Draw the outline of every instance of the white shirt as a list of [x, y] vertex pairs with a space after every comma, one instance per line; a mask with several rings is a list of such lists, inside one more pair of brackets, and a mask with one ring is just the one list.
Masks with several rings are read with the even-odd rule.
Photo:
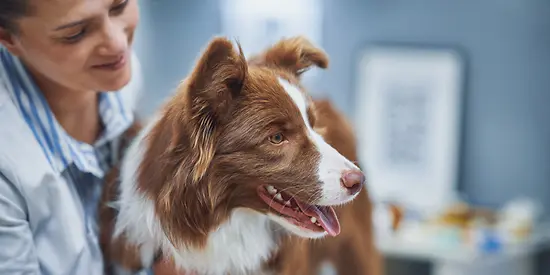
[[117, 154], [119, 137], [132, 123], [136, 96], [141, 86], [141, 81], [138, 60], [132, 55], [133, 78], [129, 85], [118, 92], [99, 93], [99, 112], [105, 128], [104, 132], [94, 145], [90, 145], [77, 141], [70, 137], [56, 121], [47, 103], [19, 60], [0, 47], [0, 274], [53, 274], [58, 275], [103, 274], [103, 263], [97, 235], [96, 216], [97, 205], [104, 175], [118, 160]]

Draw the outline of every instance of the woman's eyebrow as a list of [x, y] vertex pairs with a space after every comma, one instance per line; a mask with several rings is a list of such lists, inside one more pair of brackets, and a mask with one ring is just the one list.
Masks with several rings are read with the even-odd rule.
[[69, 28], [86, 23], [90, 19], [82, 19], [84, 20], [80, 20], [69, 23], [59, 26], [54, 29], [54, 31], [56, 31], [64, 29]]

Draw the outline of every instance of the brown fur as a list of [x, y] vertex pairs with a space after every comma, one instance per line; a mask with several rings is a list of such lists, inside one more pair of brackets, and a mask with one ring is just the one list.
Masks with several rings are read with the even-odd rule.
[[[211, 231], [227, 220], [232, 210], [239, 207], [246, 207], [261, 212], [273, 211], [257, 196], [257, 187], [267, 184], [294, 195], [299, 200], [314, 203], [319, 197], [319, 188], [316, 176], [316, 164], [319, 160], [319, 155], [308, 135], [299, 111], [286, 93], [278, 83], [277, 77], [283, 78], [302, 89], [299, 83], [299, 75], [310, 66], [327, 67], [328, 61], [326, 55], [302, 38], [296, 38], [276, 45], [277, 53], [269, 53], [247, 64], [241, 50], [237, 52], [228, 39], [216, 38], [207, 47], [190, 76], [181, 83], [176, 94], [161, 110], [161, 116], [144, 141], [144, 157], [137, 174], [138, 190], [155, 203], [155, 211], [164, 232], [175, 247], [185, 246], [200, 249], [204, 246]], [[124, 235], [115, 241], [110, 239], [115, 214], [104, 208], [101, 220], [108, 220], [103, 222], [102, 243], [107, 257], [132, 270], [140, 267], [135, 248], [125, 244]], [[115, 197], [113, 175], [105, 188], [104, 199], [111, 200]], [[272, 144], [270, 137], [279, 133], [285, 137], [281, 144]], [[308, 110], [309, 119], [314, 120], [314, 111]]]
[[[338, 274], [353, 275], [383, 275], [383, 269], [381, 257], [375, 245], [373, 232], [372, 217], [372, 206], [367, 192], [362, 192], [355, 200], [344, 206], [335, 208], [342, 225], [342, 233], [334, 238], [327, 238], [309, 243], [311, 266], [315, 271], [323, 261], [328, 261], [335, 265]], [[316, 127], [323, 129], [323, 136], [328, 143], [349, 159], [358, 162], [356, 141], [353, 129], [345, 117], [327, 100], [320, 100], [315, 102], [317, 113], [317, 122]], [[286, 269], [293, 269], [295, 265], [300, 265], [298, 258], [290, 258]]]
[[[227, 219], [231, 210], [237, 207], [246, 205], [262, 211], [268, 211], [263, 203], [257, 199], [256, 188], [259, 182], [273, 181], [273, 185], [291, 192], [296, 179], [302, 177], [303, 182], [313, 182], [313, 172], [305, 176], [304, 171], [312, 170], [313, 165], [319, 158], [310, 140], [304, 138], [306, 129], [299, 115], [299, 111], [288, 98], [277, 96], [282, 92], [272, 70], [254, 67], [248, 68], [243, 55], [235, 53], [230, 42], [225, 40], [215, 40], [206, 51], [190, 77], [180, 85], [178, 93], [168, 104], [160, 121], [148, 136], [148, 144], [138, 181], [141, 190], [157, 202], [157, 213], [170, 240], [177, 245], [204, 246], [209, 232]], [[296, 142], [282, 151], [280, 147], [265, 146], [265, 138], [282, 130]], [[306, 200], [319, 190], [314, 189], [307, 194], [296, 194]], [[256, 175], [263, 175], [266, 179], [258, 179]], [[267, 130], [264, 125], [271, 125]], [[253, 152], [246, 152], [248, 147]], [[283, 170], [285, 177], [281, 178]]]
[[[281, 274], [290, 275], [298, 274], [305, 275], [318, 273], [318, 269], [323, 262], [327, 261], [335, 265], [338, 274], [347, 275], [383, 275], [383, 263], [374, 241], [372, 219], [372, 206], [367, 192], [362, 192], [353, 202], [340, 207], [335, 207], [342, 229], [341, 234], [333, 238], [327, 238], [311, 241], [292, 237], [285, 240], [281, 246], [279, 253], [273, 258], [269, 265]], [[353, 128], [344, 115], [339, 111], [327, 100], [315, 100], [313, 106], [308, 112], [308, 117], [315, 130], [333, 147], [351, 161], [358, 162], [356, 140]], [[317, 64], [324, 68], [328, 65], [328, 58], [319, 50], [315, 48], [303, 38], [299, 37], [281, 41], [257, 56], [250, 58], [255, 65], [273, 66], [275, 64], [291, 64], [299, 56], [315, 56]], [[288, 67], [291, 71], [300, 72], [299, 68], [289, 65]], [[304, 62], [296, 62], [300, 65]]]
[[[280, 247], [279, 251], [267, 265], [281, 275], [307, 274], [317, 274], [318, 269], [325, 260], [334, 264], [339, 274], [378, 275], [383, 274], [383, 265], [381, 257], [374, 244], [371, 219], [372, 207], [367, 192], [362, 192], [352, 203], [336, 208], [342, 227], [342, 232], [336, 237], [313, 241], [292, 237], [285, 238]], [[310, 119], [315, 122], [316, 131], [320, 132], [325, 140], [337, 150], [352, 161], [357, 161], [356, 143], [353, 129], [343, 114], [334, 107], [329, 100], [315, 100], [310, 113]], [[116, 250], [111, 252], [104, 248], [105, 258], [113, 257], [115, 261], [119, 262], [135, 271], [142, 268], [134, 249], [124, 249], [123, 240], [111, 246]], [[106, 178], [106, 187], [102, 201], [112, 201], [116, 198], [116, 194], [113, 190], [118, 176], [118, 168], [115, 168]], [[100, 221], [103, 221], [101, 228], [111, 228], [115, 212], [103, 204], [100, 210]], [[109, 242], [111, 231], [103, 231], [100, 238], [102, 246], [106, 246]], [[136, 125], [128, 131], [127, 136], [134, 137], [140, 125]], [[174, 271], [167, 270], [166, 275]]]
[[[309, 275], [318, 274], [322, 262], [328, 262], [334, 265], [339, 275], [383, 275], [383, 264], [381, 256], [377, 249], [373, 238], [372, 213], [372, 206], [367, 192], [362, 192], [353, 202], [343, 206], [335, 208], [342, 227], [341, 234], [335, 237], [316, 240], [309, 240], [292, 237], [286, 238], [281, 245], [279, 251], [273, 258], [269, 264], [270, 268], [274, 270], [281, 275]], [[328, 143], [350, 160], [357, 161], [356, 142], [354, 132], [350, 124], [343, 114], [335, 108], [329, 100], [314, 100], [315, 126], [318, 131]]]
[[314, 65], [324, 69], [328, 67], [329, 60], [325, 52], [314, 46], [307, 38], [300, 36], [290, 38], [281, 40], [275, 44], [268, 50], [260, 54], [249, 59], [249, 63], [253, 65], [264, 66], [272, 68], [282, 68], [296, 76], [300, 76], [302, 74]]

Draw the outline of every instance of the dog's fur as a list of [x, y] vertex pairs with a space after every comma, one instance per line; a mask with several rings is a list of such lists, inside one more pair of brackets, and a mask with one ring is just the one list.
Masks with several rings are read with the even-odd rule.
[[[335, 208], [342, 226], [341, 234], [333, 238], [326, 238], [318, 240], [312, 240], [289, 239], [282, 244], [278, 253], [273, 259], [271, 268], [281, 275], [292, 275], [296, 274], [305, 275], [319, 274], [320, 268], [326, 263], [333, 265], [337, 273], [343, 275], [383, 275], [383, 262], [373, 238], [372, 213], [372, 206], [366, 189], [351, 203]], [[328, 100], [313, 100], [316, 112], [316, 124], [320, 133], [328, 143], [350, 160], [354, 162], [358, 161], [355, 135], [350, 123], [342, 113]]]
[[[325, 263], [330, 263], [335, 267], [337, 274], [354, 275], [383, 275], [383, 264], [381, 256], [377, 249], [374, 239], [372, 220], [372, 205], [366, 189], [351, 203], [335, 208], [342, 226], [341, 234], [333, 238], [327, 238], [316, 240], [298, 239], [291, 236], [283, 241], [278, 252], [270, 261], [270, 269], [275, 270], [282, 275], [301, 275], [318, 274], [320, 267]], [[348, 159], [356, 163], [358, 162], [358, 156], [355, 133], [351, 124], [345, 116], [328, 100], [313, 100], [315, 131], [322, 135], [324, 140]], [[249, 62], [262, 66], [268, 66], [275, 63], [289, 45], [285, 43], [280, 43], [251, 58]], [[310, 44], [306, 43], [303, 47], [314, 47]]]
[[[119, 172], [115, 169], [105, 188], [103, 205], [100, 210], [101, 240], [107, 263], [114, 262], [131, 272], [150, 265], [159, 251], [165, 256], [173, 259], [179, 268], [204, 274], [241, 274], [258, 271], [277, 249], [280, 238], [288, 231], [305, 238], [322, 238], [327, 232], [306, 230], [293, 224], [272, 210], [259, 194], [269, 185], [285, 192], [298, 201], [323, 206], [344, 204], [354, 199], [359, 191], [344, 183], [349, 180], [363, 185], [356, 166], [328, 144], [314, 130], [316, 113], [298, 77], [310, 66], [327, 67], [328, 59], [324, 53], [302, 38], [284, 40], [277, 44], [261, 58], [246, 62], [241, 50], [236, 51], [230, 41], [217, 37], [210, 43], [189, 77], [181, 83], [175, 96], [170, 99], [155, 119], [141, 130], [126, 152]], [[115, 200], [118, 213], [106, 206], [107, 202]], [[120, 176], [120, 185], [114, 184]]]

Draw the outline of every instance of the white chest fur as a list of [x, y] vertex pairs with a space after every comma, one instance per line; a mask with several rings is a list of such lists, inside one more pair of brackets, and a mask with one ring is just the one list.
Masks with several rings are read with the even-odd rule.
[[172, 254], [176, 257], [176, 264], [183, 267], [191, 268], [200, 272], [200, 274], [216, 275], [231, 274], [247, 274], [247, 272], [258, 271], [263, 263], [268, 260], [276, 246], [274, 235], [267, 217], [247, 209], [237, 209], [233, 213], [229, 220], [225, 223], [217, 230], [211, 233], [205, 248], [201, 250], [184, 249]]

